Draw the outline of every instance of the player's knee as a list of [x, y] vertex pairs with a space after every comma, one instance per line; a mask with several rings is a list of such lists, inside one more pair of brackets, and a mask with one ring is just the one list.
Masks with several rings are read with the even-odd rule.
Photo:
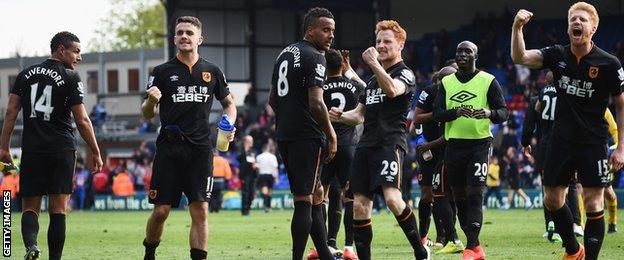
[[405, 206], [405, 202], [401, 199], [403, 198], [386, 198], [386, 203], [388, 207], [395, 215], [398, 215], [404, 210]]
[[167, 218], [169, 214], [170, 210], [170, 208], [164, 207], [155, 207], [152, 213], [152, 220], [153, 218], [156, 222], [160, 222], [160, 223], [164, 222]]
[[547, 193], [546, 192], [544, 199], [544, 206], [549, 210], [555, 210], [559, 209], [564, 206], [565, 201], [561, 196], [557, 196], [553, 194], [552, 195]]

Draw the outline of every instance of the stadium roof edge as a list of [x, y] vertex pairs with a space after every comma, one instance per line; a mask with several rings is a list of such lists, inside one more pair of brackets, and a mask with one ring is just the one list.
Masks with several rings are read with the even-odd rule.
[[[82, 54], [82, 62], [87, 63], [97, 63], [100, 54], [104, 54], [104, 60], [107, 62], [134, 61], [139, 60], [140, 51], [143, 51], [145, 56], [143, 57], [147, 60], [152, 59], [165, 59], [164, 48], [154, 48], [156, 49], [134, 50], [129, 50], [113, 52], [101, 52], [103, 53], [95, 52]], [[48, 58], [50, 56], [38, 56], [36, 57], [17, 57], [0, 59], [0, 69], [20, 67], [20, 59], [22, 59], [23, 64], [34, 64], [39, 62], [44, 59]]]

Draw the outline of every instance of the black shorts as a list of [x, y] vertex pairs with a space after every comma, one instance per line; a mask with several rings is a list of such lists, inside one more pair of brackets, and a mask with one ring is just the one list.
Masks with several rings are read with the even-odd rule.
[[323, 149], [324, 147], [322, 139], [303, 139], [305, 140], [287, 141], [279, 141], [278, 146], [279, 152], [284, 163], [290, 186], [291, 193], [296, 196], [301, 195], [310, 195], [314, 193], [317, 185], [320, 185], [320, 174], [323, 156]]
[[431, 150], [433, 156], [429, 161], [424, 160], [421, 155], [417, 155], [418, 161], [420, 166], [420, 170], [418, 176], [419, 186], [425, 186], [430, 187], [433, 185], [434, 175], [439, 170], [440, 164], [443, 159], [443, 150], [438, 149]]
[[550, 144], [547, 149], [546, 155], [548, 159], [545, 163], [544, 168], [544, 177], [543, 182], [544, 186], [552, 187], [559, 186], [568, 186], [576, 171], [578, 180], [584, 187], [604, 187], [609, 186], [607, 144], [597, 145], [579, 145], [569, 144], [561, 140], [557, 136], [553, 136]]
[[257, 184], [259, 188], [265, 187], [272, 188], [274, 184], [275, 179], [273, 175], [269, 174], [259, 174], [258, 176]]
[[518, 172], [513, 174], [509, 174], [507, 177], [509, 186], [510, 189], [514, 190], [518, 190], [520, 187], [520, 180]]
[[546, 161], [546, 147], [537, 145], [533, 150], [533, 152], [535, 163], [535, 171], [539, 173], [541, 177], [542, 176], [543, 176], [544, 165]]
[[340, 185], [344, 188], [350, 180], [349, 172], [353, 158], [355, 147], [354, 145], [347, 145], [343, 146], [338, 146], [336, 154], [332, 161], [327, 164], [324, 164], [321, 174], [321, 183], [325, 186], [329, 185], [334, 178], [335, 178], [339, 181]]
[[439, 197], [446, 196], [447, 194], [450, 190], [450, 186], [449, 182], [446, 178], [446, 175], [444, 165], [444, 161], [440, 159], [440, 163], [438, 163], [438, 167], [436, 168], [435, 169], [432, 179], [432, 192], [434, 197]]
[[405, 151], [397, 145], [387, 145], [389, 146], [365, 147], [360, 147], [356, 149], [351, 169], [352, 182], [351, 182], [353, 193], [358, 193], [366, 196], [372, 199], [375, 193], [381, 194], [382, 190], [382, 186], [389, 187], [393, 187], [400, 189], [401, 185], [402, 165], [405, 154]]
[[444, 159], [446, 176], [451, 187], [472, 186], [485, 186], [486, 177], [488, 172], [488, 161], [491, 150], [491, 142], [487, 141], [473, 146], [459, 147], [453, 147], [447, 146]]
[[173, 208], [178, 206], [183, 191], [190, 203], [198, 201], [203, 202], [209, 201], [211, 195], [213, 184], [212, 174], [213, 168], [213, 155], [211, 147], [201, 147], [180, 139], [174, 135], [165, 137], [158, 143], [153, 164], [153, 175], [150, 183], [149, 198], [149, 203], [160, 205], [171, 205]]
[[20, 181], [20, 194], [24, 197], [33, 197], [42, 196], [48, 194], [71, 194], [73, 189], [73, 176], [75, 171], [76, 159], [76, 151], [65, 151], [56, 153], [39, 153], [23, 152], [21, 160]]

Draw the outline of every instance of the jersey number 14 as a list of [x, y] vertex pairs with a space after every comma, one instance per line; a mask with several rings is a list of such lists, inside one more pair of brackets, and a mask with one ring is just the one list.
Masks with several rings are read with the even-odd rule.
[[36, 94], [37, 96], [39, 82], [31, 85], [30, 99], [30, 103], [31, 109], [30, 118], [36, 118], [36, 111], [44, 113], [44, 121], [50, 121], [50, 116], [54, 108], [51, 106], [52, 102], [52, 85], [46, 85], [42, 92], [41, 96], [37, 99]]

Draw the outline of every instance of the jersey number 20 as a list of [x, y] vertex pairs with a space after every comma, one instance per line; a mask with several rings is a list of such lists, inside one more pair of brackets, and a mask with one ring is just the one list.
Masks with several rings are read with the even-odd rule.
[[52, 102], [52, 85], [46, 85], [42, 92], [42, 95], [37, 99], [36, 94], [37, 96], [39, 82], [31, 85], [30, 99], [30, 103], [31, 109], [30, 118], [36, 118], [36, 111], [43, 112], [45, 121], [50, 121], [50, 116], [54, 108], [51, 106]]

